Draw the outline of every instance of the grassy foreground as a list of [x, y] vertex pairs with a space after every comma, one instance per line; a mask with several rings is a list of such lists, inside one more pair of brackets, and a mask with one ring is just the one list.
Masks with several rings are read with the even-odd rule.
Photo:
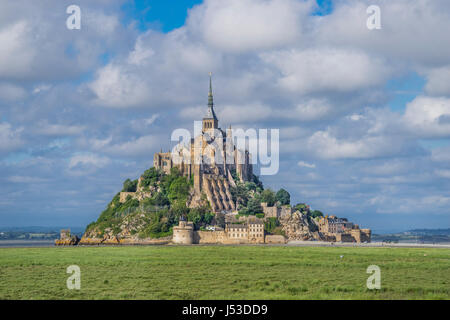
[[[443, 249], [393, 248], [367, 248], [256, 246], [148, 246], [144, 247], [84, 247], [38, 248], [0, 248], [0, 299], [450, 299], [450, 250]], [[366, 270], [369, 265], [378, 265], [381, 269], [381, 290], [367, 290], [366, 285], [367, 275]], [[81, 268], [81, 290], [67, 290], [66, 281], [70, 275], [66, 273], [66, 267], [76, 264]]]

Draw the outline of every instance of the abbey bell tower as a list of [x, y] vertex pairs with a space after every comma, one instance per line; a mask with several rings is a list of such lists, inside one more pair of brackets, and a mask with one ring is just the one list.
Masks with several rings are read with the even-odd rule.
[[214, 107], [212, 89], [212, 83], [211, 76], [212, 76], [211, 72], [209, 73], [210, 77], [210, 81], [208, 97], [208, 108], [207, 113], [203, 119], [202, 120], [203, 124], [202, 128], [203, 132], [204, 132], [210, 129], [218, 129], [218, 120], [214, 111]]

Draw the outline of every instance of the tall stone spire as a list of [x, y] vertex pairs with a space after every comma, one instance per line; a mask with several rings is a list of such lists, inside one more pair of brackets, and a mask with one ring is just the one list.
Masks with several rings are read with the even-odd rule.
[[212, 74], [210, 71], [209, 75], [210, 77], [208, 97], [208, 108], [207, 113], [204, 119], [212, 119], [217, 120], [216, 114], [215, 114], [214, 110], [214, 106], [212, 88]]
[[213, 73], [209, 72], [209, 76], [210, 78], [209, 85], [208, 102], [208, 107], [213, 107], [213, 101], [212, 84], [212, 74]]

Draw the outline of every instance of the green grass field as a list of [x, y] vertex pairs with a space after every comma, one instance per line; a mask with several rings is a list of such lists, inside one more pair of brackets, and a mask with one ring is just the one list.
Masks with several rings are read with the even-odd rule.
[[[143, 247], [69, 247], [47, 248], [0, 248], [0, 299], [450, 299], [450, 249], [386, 248], [295, 247], [277, 246], [147, 246]], [[70, 265], [78, 265], [81, 269], [81, 290], [69, 290], [66, 286], [67, 275], [66, 268]], [[366, 281], [370, 275], [366, 273], [367, 266], [375, 264], [381, 268], [381, 290], [367, 290]]]

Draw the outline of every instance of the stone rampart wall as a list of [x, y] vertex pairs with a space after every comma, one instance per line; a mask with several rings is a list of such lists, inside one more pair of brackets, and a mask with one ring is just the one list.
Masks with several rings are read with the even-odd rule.
[[224, 231], [194, 231], [193, 239], [194, 243], [203, 244], [211, 244], [222, 243], [227, 240], [226, 239], [226, 235]]
[[286, 243], [286, 240], [284, 236], [280, 235], [266, 235], [265, 238], [265, 243], [272, 244], [282, 244]]

